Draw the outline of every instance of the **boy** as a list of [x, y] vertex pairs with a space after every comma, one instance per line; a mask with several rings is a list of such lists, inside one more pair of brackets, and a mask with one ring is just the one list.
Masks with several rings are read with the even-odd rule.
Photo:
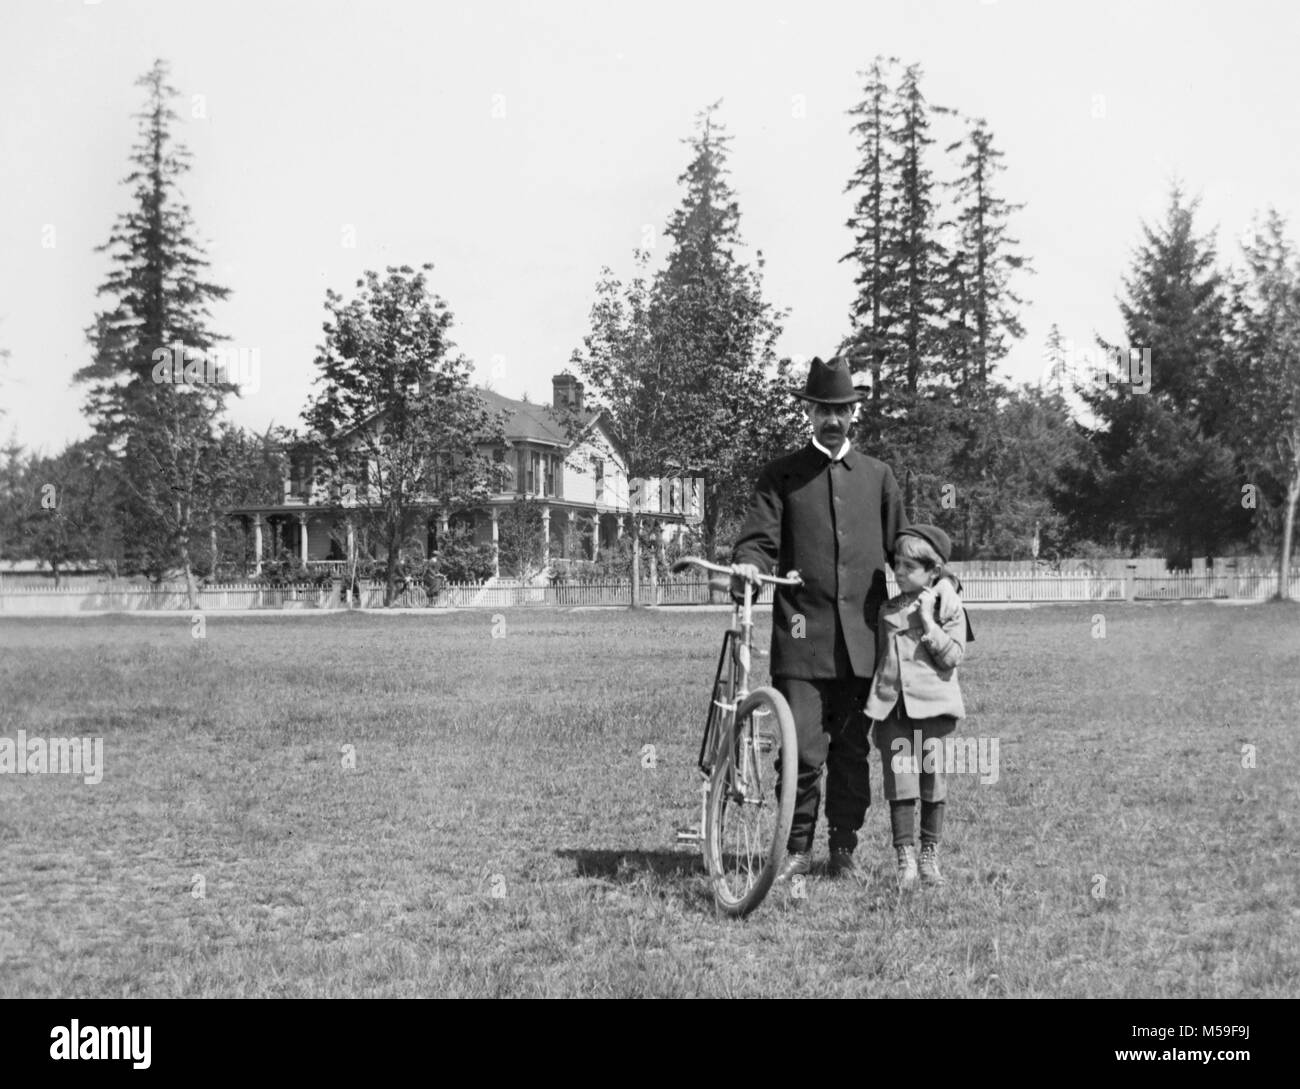
[[[952, 550], [946, 532], [932, 525], [913, 525], [896, 534], [894, 569], [900, 592], [881, 607], [877, 631], [877, 663], [864, 713], [875, 721], [876, 745], [881, 752], [885, 794], [890, 803], [893, 844], [896, 850], [898, 886], [905, 891], [915, 886], [918, 878], [926, 885], [944, 884], [937, 860], [946, 794], [941, 741], [966, 714], [955, 672], [964, 655], [966, 624], [963, 610], [940, 623], [936, 619], [934, 585]], [[921, 852], [918, 864], [915, 842], [916, 798], [921, 798]]]

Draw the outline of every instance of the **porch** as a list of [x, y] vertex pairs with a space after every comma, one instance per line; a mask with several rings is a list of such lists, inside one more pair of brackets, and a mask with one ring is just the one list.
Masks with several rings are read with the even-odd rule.
[[[306, 570], [342, 573], [358, 555], [358, 537], [352, 519], [338, 517], [338, 512], [291, 506], [229, 511], [229, 516], [242, 526], [243, 558], [237, 565], [246, 575], [261, 576], [266, 564], [285, 556]], [[629, 531], [631, 514], [561, 500], [541, 503], [542, 567], [564, 572], [580, 570], [597, 560], [603, 550], [616, 548]], [[502, 512], [510, 506], [513, 499], [450, 515], [430, 513], [424, 522], [422, 540], [402, 558], [416, 562], [436, 556], [441, 544], [455, 532], [466, 532], [471, 543], [492, 546], [494, 574], [501, 575]], [[685, 528], [686, 519], [681, 515], [646, 514], [666, 540]], [[373, 545], [368, 555], [378, 562], [384, 558]]]

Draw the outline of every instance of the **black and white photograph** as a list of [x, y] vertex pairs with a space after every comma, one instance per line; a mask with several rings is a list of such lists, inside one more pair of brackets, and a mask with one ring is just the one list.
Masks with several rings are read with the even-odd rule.
[[[58, 1019], [22, 1045], [52, 1066], [94, 1060], [165, 1074], [163, 1025], [132, 1015], [162, 1001], [245, 1000], [223, 1015], [261, 1022], [269, 999], [914, 999], [920, 1023], [1029, 1017], [1088, 1068], [1250, 1065], [1260, 1000], [1300, 994], [1300, 66], [1300, 9], [1280, 3], [963, 0], [776, 1], [6, 0], [0, 10], [0, 998], [58, 1001]], [[1089, 999], [1079, 1019], [1149, 1002], [1090, 1040], [1056, 1008]], [[1009, 1016], [938, 1000], [1051, 1000]]]

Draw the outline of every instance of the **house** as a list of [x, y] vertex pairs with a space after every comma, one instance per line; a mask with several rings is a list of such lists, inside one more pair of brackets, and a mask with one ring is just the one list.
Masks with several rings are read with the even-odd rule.
[[[433, 553], [454, 524], [470, 529], [476, 542], [498, 546], [500, 512], [519, 498], [533, 498], [542, 504], [544, 564], [556, 570], [594, 560], [600, 550], [614, 546], [628, 530], [633, 509], [651, 520], [666, 542], [702, 520], [702, 480], [690, 476], [630, 481], [621, 444], [602, 412], [583, 406], [583, 384], [569, 373], [554, 376], [552, 404], [540, 405], [508, 398], [488, 389], [477, 390], [490, 412], [504, 412], [506, 448], [493, 453], [511, 472], [507, 489], [489, 497], [480, 507], [447, 515], [430, 505], [423, 553]], [[352, 525], [339, 517], [339, 507], [329, 500], [328, 487], [314, 480], [309, 463], [292, 458], [281, 503], [228, 509], [227, 514], [242, 522], [257, 574], [263, 562], [287, 549], [308, 567], [345, 564], [357, 547]], [[560, 414], [574, 413], [581, 424], [577, 437], [571, 439]]]

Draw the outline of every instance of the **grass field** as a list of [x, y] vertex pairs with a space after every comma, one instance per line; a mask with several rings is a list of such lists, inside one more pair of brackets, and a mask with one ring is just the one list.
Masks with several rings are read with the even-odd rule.
[[1108, 606], [1101, 639], [1091, 607], [982, 612], [962, 677], [969, 715], [961, 732], [1000, 740], [998, 783], [953, 775], [943, 860], [950, 885], [901, 897], [894, 892], [878, 754], [873, 754], [873, 802], [858, 855], [865, 878], [840, 883], [824, 877], [825, 826], [803, 899], [781, 888], [745, 923], [715, 918], [696, 848], [676, 846], [673, 829], [697, 818], [695, 758], [706, 692], [726, 615], [716, 611], [509, 611], [495, 628], [492, 614], [207, 617], [205, 638], [194, 639], [188, 616], [0, 621], [0, 736], [103, 736], [104, 780], [93, 786], [72, 775], [0, 775], [0, 996], [1143, 996], [1292, 996], [1300, 989], [1300, 757], [1300, 610], [1279, 606]]

